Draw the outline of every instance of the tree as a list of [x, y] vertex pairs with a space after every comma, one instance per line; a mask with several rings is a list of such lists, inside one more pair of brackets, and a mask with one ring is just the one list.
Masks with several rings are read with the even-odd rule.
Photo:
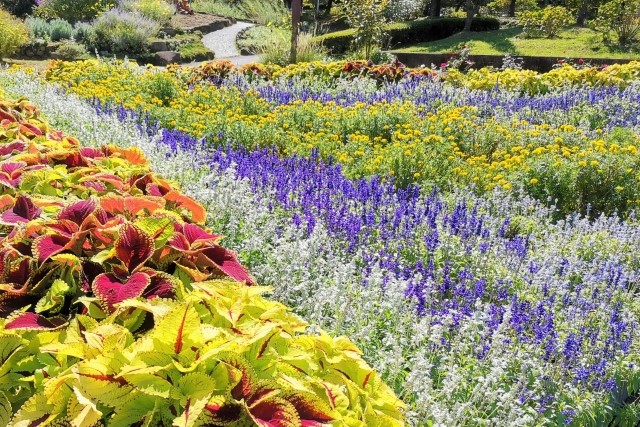
[[465, 5], [466, 17], [463, 32], [467, 32], [471, 31], [471, 27], [474, 16], [478, 13], [481, 5], [479, 0], [466, 0]]
[[364, 49], [366, 58], [369, 59], [372, 53], [374, 48], [380, 45], [384, 36], [384, 25], [386, 22], [385, 12], [388, 4], [388, 0], [343, 0], [341, 7], [349, 25], [356, 30], [356, 34], [355, 41], [356, 47]]
[[640, 34], [640, 0], [611, 0], [599, 7], [597, 17], [594, 21], [593, 26], [595, 30], [600, 32], [606, 42], [611, 41], [610, 37], [612, 32], [616, 35], [618, 43], [621, 47], [626, 47], [635, 42]]

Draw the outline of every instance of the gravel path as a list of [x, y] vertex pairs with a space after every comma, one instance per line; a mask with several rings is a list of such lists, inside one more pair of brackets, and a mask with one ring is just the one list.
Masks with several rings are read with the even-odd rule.
[[254, 26], [254, 24], [245, 22], [237, 22], [237, 23], [227, 28], [204, 35], [202, 41], [204, 45], [215, 53], [216, 59], [226, 59], [240, 57], [240, 54], [237, 49], [236, 44], [237, 35], [243, 30]]

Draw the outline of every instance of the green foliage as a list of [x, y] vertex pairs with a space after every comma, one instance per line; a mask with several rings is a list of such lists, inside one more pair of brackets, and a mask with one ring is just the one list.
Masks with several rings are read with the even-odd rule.
[[517, 16], [519, 23], [523, 28], [523, 33], [526, 37], [537, 38], [545, 37], [550, 38], [556, 37], [561, 30], [571, 25], [573, 19], [567, 8], [560, 6], [548, 6], [541, 10], [520, 12]]
[[130, 12], [137, 12], [145, 17], [160, 23], [167, 23], [176, 12], [175, 6], [165, 0], [125, 0], [119, 2], [119, 7]]
[[38, 14], [46, 18], [61, 18], [73, 23], [81, 21], [88, 21], [95, 18], [100, 14], [108, 10], [116, 5], [116, 0], [43, 0], [37, 10]]
[[290, 20], [289, 14], [282, 0], [236, 0], [232, 1], [222, 0], [196, 0], [192, 5], [193, 9], [198, 12], [215, 14], [216, 15], [251, 21], [263, 25], [279, 25]]
[[357, 49], [363, 49], [367, 60], [376, 47], [380, 47], [383, 41], [385, 34], [384, 25], [386, 22], [385, 12], [388, 5], [388, 0], [343, 0], [341, 4], [341, 9], [347, 20], [351, 28], [355, 29], [353, 43]]
[[[269, 64], [274, 64], [282, 66], [289, 64], [291, 47], [291, 41], [287, 34], [278, 31], [273, 33], [274, 37], [263, 45], [257, 47], [256, 51], [260, 55], [262, 62]], [[297, 53], [296, 57], [298, 62], [309, 62], [321, 60], [326, 57], [326, 53], [320, 43], [306, 34], [301, 34], [298, 39]]]
[[6, 11], [0, 8], [0, 58], [13, 54], [23, 45], [29, 41], [29, 31], [27, 26], [23, 22], [16, 18]]
[[[511, 0], [493, 0], [487, 4], [487, 8], [491, 13], [496, 14], [504, 14], [508, 12]], [[539, 8], [537, 0], [516, 0], [516, 12], [521, 12], [534, 11]]]
[[[287, 37], [285, 33], [288, 32], [284, 29], [282, 29], [275, 26], [254, 26], [240, 33], [236, 41], [237, 45], [240, 50], [252, 53], [256, 53], [260, 51], [262, 47], [266, 46], [276, 38], [283, 38]], [[290, 37], [290, 31], [288, 33]]]
[[[29, 327], [18, 325], [11, 319], [1, 321], [0, 344], [0, 366], [6, 374], [0, 380], [6, 395], [0, 397], [0, 408], [19, 407], [9, 426], [27, 425], [45, 417], [51, 422], [66, 422], [75, 425], [93, 425], [100, 422], [113, 426], [150, 425], [260, 425], [270, 422], [283, 426], [315, 425], [330, 422], [335, 426], [402, 425], [401, 404], [376, 373], [364, 363], [355, 347], [344, 337], [332, 338], [325, 334], [305, 335], [306, 324], [280, 304], [267, 301], [261, 295], [266, 289], [222, 281], [193, 283], [193, 291], [182, 295], [182, 301], [132, 299], [121, 303], [114, 313], [99, 321], [81, 314], [62, 325], [41, 325]], [[0, 411], [0, 418], [7, 418], [7, 411]]]
[[29, 28], [32, 37], [37, 38], [43, 38], [52, 41], [68, 40], [75, 37], [75, 29], [69, 22], [63, 19], [54, 19], [48, 22], [44, 19], [39, 17], [27, 17], [24, 22]]
[[144, 17], [137, 13], [133, 13], [117, 9], [113, 9], [103, 14], [95, 21], [94, 26], [95, 38], [92, 45], [99, 50], [105, 50], [116, 53], [120, 52], [127, 53], [143, 53], [147, 48], [148, 40], [157, 34], [160, 28], [159, 23]]
[[611, 0], [599, 7], [597, 18], [591, 23], [593, 28], [601, 34], [605, 42], [610, 42], [612, 33], [615, 35], [618, 43], [621, 47], [627, 47], [636, 41], [640, 32], [640, 1], [636, 0]]
[[92, 25], [88, 23], [79, 23], [74, 24], [74, 38], [76, 41], [84, 43], [88, 45], [95, 37], [95, 31]]
[[0, 0], [0, 7], [6, 10], [13, 15], [21, 17], [30, 14], [33, 10], [36, 4], [35, 0]]
[[180, 54], [183, 62], [206, 61], [215, 59], [215, 54], [210, 50], [199, 40], [182, 45], [177, 49]]
[[[410, 43], [423, 42], [443, 39], [461, 31], [464, 27], [464, 19], [460, 18], [439, 18], [437, 19], [422, 19], [408, 22], [388, 24], [384, 28], [386, 32], [389, 45], [394, 46]], [[314, 38], [323, 44], [331, 53], [343, 53], [347, 51], [351, 44], [355, 36], [355, 30], [352, 29], [331, 33]], [[486, 31], [497, 30], [499, 27], [499, 21], [493, 18], [475, 18], [472, 22], [472, 31]]]
[[82, 44], [74, 41], [66, 40], [56, 49], [55, 54], [61, 59], [70, 61], [75, 60], [87, 55], [87, 51], [86, 47]]

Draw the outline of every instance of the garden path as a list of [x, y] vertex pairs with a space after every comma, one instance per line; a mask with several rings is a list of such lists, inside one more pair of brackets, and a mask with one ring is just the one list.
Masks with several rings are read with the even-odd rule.
[[241, 56], [237, 49], [236, 42], [237, 35], [242, 31], [255, 25], [254, 23], [239, 22], [229, 27], [216, 31], [204, 35], [202, 41], [204, 45], [215, 53], [216, 59], [228, 59], [238, 65], [250, 62], [254, 62], [258, 60], [258, 56]]

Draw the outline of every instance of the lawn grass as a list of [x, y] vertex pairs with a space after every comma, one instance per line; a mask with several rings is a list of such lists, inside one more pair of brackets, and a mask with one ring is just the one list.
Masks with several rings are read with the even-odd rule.
[[192, 8], [197, 12], [214, 14], [219, 16], [230, 17], [238, 20], [254, 22], [262, 25], [273, 24], [279, 24], [285, 22], [288, 17], [288, 12], [281, 0], [240, 0], [232, 2], [225, 0], [197, 0], [192, 3]]
[[522, 32], [520, 27], [483, 32], [459, 33], [445, 39], [431, 42], [425, 42], [393, 49], [398, 52], [433, 53], [447, 53], [459, 50], [459, 45], [463, 43], [470, 47], [470, 53], [478, 55], [503, 55], [508, 54], [526, 56], [535, 56], [601, 58], [625, 58], [640, 59], [640, 52], [626, 52], [604, 44], [597, 33], [590, 29], [575, 27], [562, 31], [556, 39], [526, 39], [519, 36]]

